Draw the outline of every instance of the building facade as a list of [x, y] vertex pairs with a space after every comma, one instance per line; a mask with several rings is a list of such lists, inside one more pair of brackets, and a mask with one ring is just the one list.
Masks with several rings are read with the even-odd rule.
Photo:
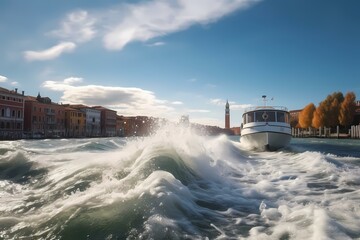
[[80, 111], [84, 113], [86, 118], [85, 121], [85, 136], [88, 137], [100, 137], [101, 135], [101, 111], [85, 105], [69, 105], [69, 107], [80, 110]]
[[85, 127], [86, 117], [85, 113], [77, 109], [69, 107], [65, 107], [65, 121], [66, 137], [85, 137]]
[[101, 112], [101, 136], [106, 137], [111, 137], [116, 136], [116, 128], [117, 116], [116, 111], [100, 106], [94, 106], [93, 109], [98, 110]]
[[353, 125], [359, 125], [360, 123], [360, 100], [357, 100], [355, 103], [355, 112], [354, 116]]
[[3, 88], [0, 87], [0, 109], [1, 113], [0, 118], [0, 139], [19, 139], [23, 137], [24, 117], [24, 92], [21, 94], [18, 93], [16, 88], [14, 91]]
[[36, 98], [31, 96], [25, 96], [24, 119], [24, 131], [25, 137], [30, 138], [46, 138], [61, 137], [65, 137], [65, 107], [61, 105], [52, 102], [50, 98], [46, 97], [41, 97], [39, 93]]

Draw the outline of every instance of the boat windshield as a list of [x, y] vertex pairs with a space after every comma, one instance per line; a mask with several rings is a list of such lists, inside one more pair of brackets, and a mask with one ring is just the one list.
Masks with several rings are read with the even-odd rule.
[[250, 111], [252, 112], [248, 112], [243, 115], [243, 122], [244, 124], [254, 122], [282, 122], [289, 123], [289, 114], [288, 112], [280, 111]]

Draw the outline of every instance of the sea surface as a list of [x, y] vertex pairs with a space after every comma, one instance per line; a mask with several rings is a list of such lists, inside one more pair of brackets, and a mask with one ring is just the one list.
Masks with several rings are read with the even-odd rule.
[[260, 152], [248, 149], [240, 143], [239, 137], [218, 136], [214, 137], [198, 135], [187, 128], [170, 128], [160, 130], [153, 136], [138, 138], [108, 138], [2, 141], [0, 145], [0, 239], [283, 239], [360, 239], [360, 141], [348, 139], [293, 139], [289, 147], [275, 152]]

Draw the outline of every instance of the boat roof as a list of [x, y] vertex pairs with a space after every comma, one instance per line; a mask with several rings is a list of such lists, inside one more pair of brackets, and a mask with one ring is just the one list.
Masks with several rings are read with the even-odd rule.
[[284, 111], [288, 112], [288, 109], [286, 107], [282, 106], [253, 106], [255, 107], [250, 107], [245, 109], [244, 113], [252, 111], [265, 110], [271, 110]]

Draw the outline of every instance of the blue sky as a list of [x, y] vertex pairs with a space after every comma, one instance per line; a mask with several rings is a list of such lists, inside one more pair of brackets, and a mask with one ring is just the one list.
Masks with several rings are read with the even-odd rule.
[[165, 118], [176, 121], [184, 114], [189, 115], [191, 122], [213, 125], [224, 126], [224, 108], [227, 98], [230, 103], [232, 126], [240, 126], [242, 113], [245, 107], [261, 104], [261, 95], [275, 99], [268, 104], [286, 106], [291, 110], [302, 108], [312, 101], [316, 105], [328, 95], [336, 91], [346, 92], [353, 91], [359, 100], [360, 91], [360, 1], [356, 0], [150, 0], [116, 1], [112, 0], [98, 1], [81, 0], [75, 1], [42, 1], [0, 0], [0, 86], [10, 89], [18, 88], [26, 94], [35, 96], [40, 92], [42, 96], [48, 96], [55, 102], [106, 106], [115, 110], [121, 115], [144, 115]]

